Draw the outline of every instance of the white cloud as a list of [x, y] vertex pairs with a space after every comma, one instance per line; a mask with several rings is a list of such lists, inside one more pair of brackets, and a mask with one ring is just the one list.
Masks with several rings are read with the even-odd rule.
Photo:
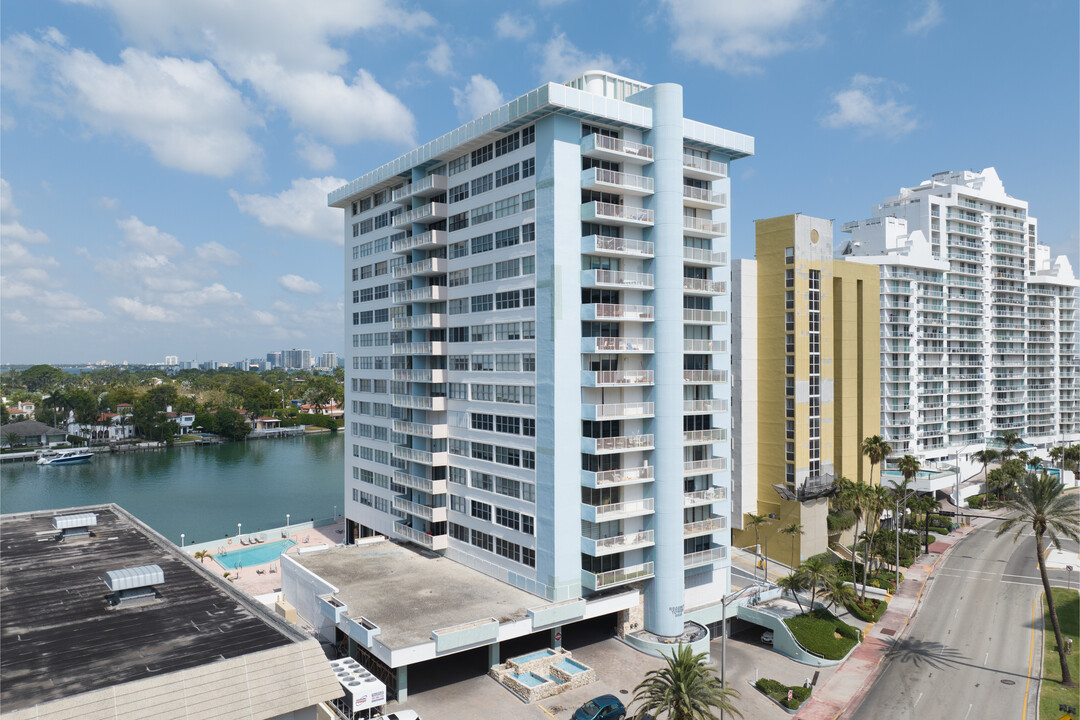
[[3, 244], [0, 248], [0, 259], [5, 268], [50, 267], [56, 267], [60, 264], [52, 257], [37, 256], [32, 253], [21, 243], [9, 241], [5, 235]]
[[717, 2], [713, 0], [664, 0], [668, 10], [668, 19], [675, 31], [674, 49], [687, 58], [731, 73], [754, 72], [761, 70], [758, 62], [791, 50], [820, 44], [822, 38], [813, 25], [832, 0], [757, 0], [753, 2]]
[[162, 306], [145, 303], [136, 298], [120, 297], [113, 297], [108, 301], [111, 307], [135, 320], [142, 322], [176, 322], [180, 317], [176, 312], [168, 310]]
[[221, 307], [239, 305], [243, 304], [243, 297], [240, 293], [230, 290], [220, 283], [215, 283], [198, 289], [175, 293], [166, 293], [162, 295], [162, 302], [171, 307], [181, 307], [186, 308], [208, 306], [212, 306], [216, 309]]
[[602, 69], [616, 72], [626, 64], [622, 61], [617, 61], [605, 53], [587, 54], [572, 44], [563, 33], [557, 33], [542, 48], [542, 62], [538, 69], [542, 81], [562, 83], [575, 77], [590, 69]]
[[322, 292], [322, 288], [317, 282], [306, 279], [298, 275], [292, 274], [287, 274], [277, 278], [278, 284], [286, 290], [294, 293], [305, 294], [318, 294]]
[[450, 46], [444, 39], [440, 38], [434, 47], [428, 52], [425, 63], [428, 68], [437, 74], [443, 76], [448, 76], [453, 74], [453, 65], [452, 58], [453, 52]]
[[212, 241], [199, 246], [195, 249], [195, 253], [200, 260], [211, 263], [229, 266], [235, 266], [240, 264], [241, 260], [241, 256], [236, 252], [226, 247], [215, 241]]
[[117, 198], [106, 196], [102, 196], [98, 202], [101, 207], [107, 210], [115, 210], [119, 207], [120, 203]]
[[4, 317], [10, 321], [20, 323], [28, 323], [29, 320], [25, 314], [18, 310], [13, 311], [5, 313]]
[[21, 210], [15, 205], [11, 184], [6, 180], [0, 177], [0, 219], [0, 239], [6, 251], [7, 243], [26, 244], [46, 244], [50, 242], [48, 235], [42, 231], [34, 229], [28, 229], [18, 222], [10, 219], [21, 215]]
[[943, 21], [943, 12], [938, 0], [927, 0], [924, 11], [920, 16], [909, 21], [905, 30], [908, 34], [917, 35], [924, 35]]
[[530, 17], [521, 17], [516, 13], [507, 12], [500, 16], [495, 23], [495, 28], [497, 36], [504, 39], [512, 39], [523, 40], [532, 34], [535, 29], [535, 24]]
[[137, 217], [133, 215], [126, 219], [116, 221], [124, 234], [124, 238], [127, 244], [146, 253], [168, 257], [184, 254], [185, 247], [173, 235], [160, 231], [157, 227], [145, 224]]
[[895, 138], [913, 131], [919, 126], [911, 106], [900, 104], [892, 95], [892, 85], [884, 79], [856, 73], [849, 88], [833, 94], [832, 99], [835, 109], [821, 121], [825, 127], [837, 129], [851, 127], [856, 129], [863, 135], [877, 135]]
[[0, 178], [0, 216], [17, 217], [21, 212], [16, 206], [13, 199], [13, 194], [10, 183], [6, 179]]
[[453, 88], [454, 104], [458, 111], [459, 119], [465, 122], [487, 113], [502, 105], [505, 101], [495, 82], [479, 73], [472, 76], [464, 89]]
[[336, 164], [336, 157], [333, 149], [315, 141], [305, 134], [298, 134], [294, 140], [297, 146], [297, 153], [311, 169], [318, 171], [328, 170]]
[[265, 227], [276, 228], [299, 235], [339, 244], [343, 243], [341, 214], [338, 209], [326, 207], [327, 193], [347, 183], [344, 179], [333, 177], [299, 178], [292, 181], [290, 188], [272, 196], [253, 194], [243, 195], [233, 190], [229, 193], [241, 212], [253, 216]]

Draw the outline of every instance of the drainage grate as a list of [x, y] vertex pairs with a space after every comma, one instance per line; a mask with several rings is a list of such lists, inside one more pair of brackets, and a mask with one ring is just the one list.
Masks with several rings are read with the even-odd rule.
[[896, 634], [896, 630], [887, 628], [881, 628], [880, 633], [884, 635], [892, 636]]

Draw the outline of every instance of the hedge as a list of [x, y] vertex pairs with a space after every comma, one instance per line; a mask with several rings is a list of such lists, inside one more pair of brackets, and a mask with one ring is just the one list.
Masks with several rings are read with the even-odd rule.
[[[861, 633], [858, 629], [848, 625], [826, 610], [819, 608], [810, 612], [783, 620], [801, 645], [808, 650], [830, 660], [841, 660], [861, 639]], [[836, 634], [842, 636], [837, 639]]]
[[[767, 678], [762, 678], [755, 683], [756, 688], [784, 707], [795, 710], [811, 696], [811, 688], [800, 686], [788, 686], [778, 681]], [[792, 699], [788, 700], [788, 691], [792, 692]]]
[[847, 610], [855, 617], [865, 622], [877, 622], [881, 617], [887, 608], [887, 601], [868, 597], [865, 603], [857, 601], [853, 603], [846, 605]]
[[855, 525], [855, 516], [853, 512], [849, 510], [830, 512], [826, 515], [828, 533], [836, 533], [841, 532], [850, 528]]
[[[894, 571], [879, 570], [868, 575], [867, 582], [869, 586], [887, 590], [891, 592], [895, 591], [895, 581], [896, 575]], [[851, 575], [851, 564], [846, 562], [835, 565], [839, 579], [849, 582], [853, 582]], [[856, 563], [856, 579], [853, 581], [861, 584], [863, 567], [861, 563]], [[900, 573], [900, 580], [903, 581], [904, 577], [903, 573]]]

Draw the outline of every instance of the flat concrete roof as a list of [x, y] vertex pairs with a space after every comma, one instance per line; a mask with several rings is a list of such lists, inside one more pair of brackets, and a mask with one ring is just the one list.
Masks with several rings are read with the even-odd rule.
[[527, 608], [549, 604], [547, 600], [444, 557], [430, 557], [389, 541], [333, 549], [327, 552], [288, 557], [340, 590], [334, 595], [347, 605], [349, 617], [363, 616], [380, 627], [379, 642], [393, 650], [418, 645], [432, 640], [431, 631], [494, 617], [501, 623], [528, 618]]

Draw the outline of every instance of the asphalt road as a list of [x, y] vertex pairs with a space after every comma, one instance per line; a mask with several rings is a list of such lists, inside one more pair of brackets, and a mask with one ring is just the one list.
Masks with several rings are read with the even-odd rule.
[[[1027, 531], [1014, 545], [1012, 532], [995, 539], [997, 521], [980, 521], [980, 526], [948, 554], [928, 581], [919, 607], [908, 628], [883, 660], [883, 671], [851, 717], [856, 719], [883, 718], [947, 718], [958, 720], [993, 718], [1036, 718], [1039, 666], [1032, 667], [1029, 690], [1029, 665], [1034, 651], [1034, 664], [1040, 661], [1042, 614], [1036, 603], [1042, 590], [1031, 532]], [[1064, 571], [1050, 571], [1051, 585], [1066, 585]]]

